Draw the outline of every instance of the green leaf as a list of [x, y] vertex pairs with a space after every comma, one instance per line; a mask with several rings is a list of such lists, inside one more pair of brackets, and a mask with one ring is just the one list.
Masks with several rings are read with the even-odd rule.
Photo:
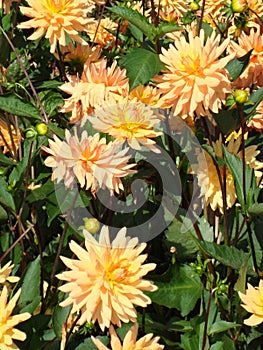
[[[227, 165], [234, 179], [235, 184], [235, 188], [238, 200], [241, 205], [242, 209], [245, 211], [244, 193], [243, 188], [243, 163], [241, 159], [237, 156], [227, 151], [225, 147], [223, 147], [224, 155], [226, 162]], [[253, 170], [246, 163], [245, 170], [245, 181], [246, 179], [245, 188], [246, 194], [248, 193], [252, 183], [253, 175]]]
[[14, 214], [16, 211], [16, 209], [14, 200], [11, 194], [8, 190], [8, 186], [4, 179], [2, 178], [0, 178], [0, 204], [6, 209], [11, 210]]
[[240, 119], [239, 114], [237, 109], [232, 109], [234, 110], [220, 110], [218, 114], [213, 113], [213, 117], [215, 120], [221, 131], [224, 135], [228, 135], [229, 134], [240, 127]]
[[[91, 339], [92, 338], [87, 338], [89, 339], [85, 339], [84, 342], [79, 345], [74, 349], [76, 350], [97, 350], [97, 347], [96, 347]], [[98, 337], [94, 337], [99, 340], [106, 346], [109, 344], [109, 338], [105, 336], [96, 336]]]
[[57, 304], [52, 315], [52, 322], [55, 334], [60, 341], [62, 337], [62, 327], [63, 325], [66, 321], [68, 317], [71, 307], [71, 306], [66, 307], [62, 307], [58, 305]]
[[115, 6], [111, 7], [107, 9], [116, 14], [130, 22], [133, 25], [139, 29], [143, 33], [147, 36], [150, 41], [154, 41], [154, 35], [155, 29], [154, 25], [149, 23], [147, 19], [141, 14], [137, 11], [127, 7]]
[[248, 103], [244, 105], [243, 109], [244, 115], [245, 120], [249, 119], [249, 117], [253, 115], [254, 111], [255, 112], [258, 105], [263, 99], [263, 86], [252, 93], [251, 94], [249, 97], [249, 99]]
[[177, 24], [179, 23], [171, 22], [161, 22], [156, 29], [156, 34], [157, 38], [161, 38], [162, 37], [166, 34], [172, 32], [181, 30], [181, 27]]
[[237, 281], [234, 286], [234, 290], [239, 291], [243, 293], [245, 293], [246, 287], [246, 281], [247, 271], [248, 267], [249, 255], [248, 255], [245, 261], [241, 266], [239, 272], [239, 276]]
[[157, 278], [152, 278], [155, 282], [159, 289], [156, 292], [148, 294], [153, 302], [159, 305], [162, 305], [171, 308], [179, 309], [183, 317], [184, 316], [188, 315], [190, 311], [192, 311], [196, 304], [197, 300], [201, 297], [202, 285], [199, 277], [193, 275], [193, 270], [187, 265], [172, 265], [170, 273], [170, 278], [166, 281], [158, 281]]
[[215, 243], [202, 241], [195, 239], [197, 244], [202, 252], [207, 254], [208, 256], [212, 257], [222, 263], [223, 265], [228, 266], [234, 269], [239, 270], [244, 262], [248, 259], [248, 254], [243, 252], [243, 251], [231, 246], [231, 247], [224, 245], [219, 245]]
[[53, 110], [54, 111], [59, 107], [61, 107], [64, 103], [64, 101], [61, 94], [53, 90], [44, 90], [46, 91], [41, 91], [39, 94], [41, 101], [45, 110], [48, 115], [52, 115]]
[[1, 153], [0, 154], [0, 165], [4, 165], [6, 166], [13, 165], [15, 164], [13, 160], [7, 157]]
[[241, 326], [242, 325], [232, 322], [228, 322], [223, 320], [219, 320], [212, 324], [212, 325], [208, 332], [208, 335], [211, 335], [216, 333], [220, 333], [233, 328]]
[[12, 94], [1, 95], [0, 98], [0, 109], [6, 112], [19, 116], [23, 117], [27, 117], [36, 119], [40, 119], [39, 113], [37, 109], [31, 104], [27, 102], [24, 101], [14, 94], [10, 93]]
[[153, 77], [160, 72], [163, 66], [158, 55], [150, 51], [140, 48], [134, 48], [125, 56], [120, 60], [120, 65], [126, 69], [129, 80], [130, 86], [130, 90], [132, 90], [139, 85], [147, 83]]
[[20, 313], [25, 312], [33, 313], [39, 304], [41, 299], [40, 294], [40, 257], [38, 257], [29, 264], [22, 279], [20, 280], [19, 284], [22, 288], [21, 294], [17, 306], [20, 311]]
[[248, 212], [250, 216], [254, 217], [258, 216], [262, 216], [263, 214], [263, 203], [256, 203], [252, 204], [248, 209]]
[[239, 77], [242, 74], [246, 68], [249, 62], [250, 56], [253, 50], [252, 48], [248, 53], [241, 57], [232, 59], [225, 67], [228, 71], [231, 77], [232, 82], [233, 81]]

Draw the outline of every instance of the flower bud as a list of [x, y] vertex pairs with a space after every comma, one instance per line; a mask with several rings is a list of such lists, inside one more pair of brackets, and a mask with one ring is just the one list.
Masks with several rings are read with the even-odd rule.
[[231, 3], [231, 8], [234, 13], [242, 13], [246, 11], [248, 7], [247, 0], [232, 0]]
[[194, 12], [200, 9], [200, 7], [198, 3], [194, 1], [189, 4], [189, 8]]
[[239, 104], [243, 104], [247, 102], [248, 100], [248, 93], [244, 90], [236, 89], [234, 92], [233, 97], [236, 103]]
[[100, 229], [100, 225], [99, 221], [95, 218], [91, 218], [89, 219], [85, 218], [84, 221], [84, 226], [87, 231], [92, 234], [96, 234], [99, 230]]
[[36, 125], [35, 128], [38, 134], [39, 135], [41, 136], [46, 135], [49, 129], [47, 125], [44, 123], [40, 123]]
[[25, 130], [25, 138], [29, 140], [30, 141], [34, 141], [36, 139], [37, 135], [37, 134], [36, 130], [32, 127]]

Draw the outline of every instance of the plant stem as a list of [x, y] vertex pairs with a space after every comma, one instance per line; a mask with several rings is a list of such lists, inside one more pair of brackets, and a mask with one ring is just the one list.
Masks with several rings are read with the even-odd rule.
[[210, 308], [213, 295], [215, 291], [215, 289], [212, 289], [209, 296], [207, 308], [205, 318], [204, 332], [203, 335], [202, 350], [205, 350], [206, 341], [207, 337], [207, 332], [209, 316]]
[[202, 8], [199, 22], [198, 26], [198, 30], [197, 32], [199, 37], [202, 27], [202, 26], [204, 15], [205, 6], [206, 0], [203, 0], [202, 3]]

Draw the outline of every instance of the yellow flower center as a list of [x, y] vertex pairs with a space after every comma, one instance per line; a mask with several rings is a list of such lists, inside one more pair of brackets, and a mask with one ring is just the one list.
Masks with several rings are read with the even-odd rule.
[[200, 74], [202, 71], [200, 65], [200, 58], [198, 57], [193, 57], [186, 55], [188, 56], [183, 56], [181, 62], [181, 68], [189, 75], [200, 75]]
[[65, 8], [65, 0], [46, 0], [46, 8], [52, 13], [58, 13], [62, 12]]
[[113, 265], [109, 266], [106, 272], [106, 277], [105, 275], [106, 280], [110, 285], [112, 288], [117, 282], [117, 284], [123, 282], [125, 278], [126, 273], [125, 272], [125, 268], [119, 267], [117, 267]]

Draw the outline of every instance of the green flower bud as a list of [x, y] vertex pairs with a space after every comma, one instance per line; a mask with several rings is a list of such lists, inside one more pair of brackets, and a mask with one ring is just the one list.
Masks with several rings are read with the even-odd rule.
[[36, 139], [37, 135], [37, 134], [36, 130], [32, 127], [25, 130], [25, 138], [29, 140], [30, 141], [34, 141]]
[[100, 225], [99, 221], [95, 218], [91, 218], [89, 219], [85, 218], [84, 221], [84, 226], [87, 231], [92, 234], [96, 234], [99, 230], [100, 229]]
[[247, 0], [232, 0], [231, 3], [231, 8], [234, 13], [242, 13], [246, 11], [248, 7]]
[[189, 8], [194, 12], [200, 9], [200, 7], [198, 3], [194, 1], [189, 4]]
[[238, 89], [234, 91], [233, 97], [236, 103], [239, 104], [243, 104], [247, 102], [248, 102], [248, 93], [244, 90], [242, 90]]
[[39, 135], [41, 136], [46, 135], [49, 129], [47, 125], [48, 124], [42, 123], [40, 123], [36, 125], [35, 128], [38, 134]]

